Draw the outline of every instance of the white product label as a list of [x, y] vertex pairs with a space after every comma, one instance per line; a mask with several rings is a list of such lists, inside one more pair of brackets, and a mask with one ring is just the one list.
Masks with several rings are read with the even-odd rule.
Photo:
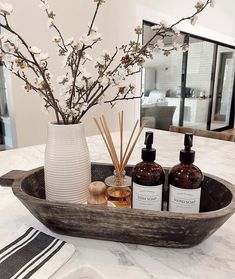
[[170, 185], [169, 190], [169, 211], [171, 212], [192, 213], [199, 213], [200, 205], [201, 192], [201, 188], [193, 189], [183, 189]]
[[162, 207], [162, 193], [163, 187], [162, 185], [152, 186], [145, 186], [134, 183], [133, 184], [133, 208], [150, 210], [161, 211]]

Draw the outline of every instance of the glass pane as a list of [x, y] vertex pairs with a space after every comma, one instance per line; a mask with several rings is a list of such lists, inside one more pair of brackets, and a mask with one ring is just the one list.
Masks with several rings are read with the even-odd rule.
[[200, 40], [196, 38], [190, 37], [189, 42], [188, 62], [187, 67], [187, 77], [184, 108], [184, 120], [183, 125], [187, 127], [206, 130], [207, 129], [208, 113], [210, 100], [211, 78], [213, 59], [214, 48], [214, 44], [210, 42]]
[[0, 116], [8, 116], [8, 111], [6, 95], [6, 90], [4, 74], [4, 70], [3, 66], [0, 60]]
[[229, 121], [230, 115], [231, 105], [233, 89], [234, 76], [235, 68], [235, 50], [227, 47], [219, 46], [218, 48], [216, 74], [215, 80], [214, 95], [212, 114], [211, 125], [211, 129], [216, 129], [225, 127], [229, 125]]
[[[178, 125], [179, 123], [180, 93], [182, 65], [182, 60], [183, 54], [181, 50], [173, 51], [170, 55], [166, 56], [161, 53], [157, 54], [154, 59], [150, 59], [145, 62], [144, 68], [142, 74], [142, 89], [143, 95], [141, 105], [141, 117], [147, 121], [147, 126], [153, 128], [168, 130], [170, 125]], [[151, 26], [145, 25], [144, 30], [144, 43], [148, 40], [152, 34]], [[164, 48], [171, 48], [173, 44], [173, 38], [168, 37], [164, 41]], [[184, 36], [182, 35], [177, 38], [177, 43], [183, 44], [184, 40]]]

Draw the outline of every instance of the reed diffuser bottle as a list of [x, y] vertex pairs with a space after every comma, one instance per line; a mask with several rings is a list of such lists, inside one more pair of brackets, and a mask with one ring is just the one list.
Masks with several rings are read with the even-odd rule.
[[163, 192], [163, 188], [165, 176], [164, 172], [161, 166], [154, 162], [156, 157], [156, 149], [152, 148], [153, 140], [153, 132], [146, 132], [145, 141], [146, 148], [142, 148], [142, 159], [143, 161], [139, 163], [134, 167], [132, 175], [132, 192], [133, 190], [132, 199], [132, 208], [151, 210], [161, 211], [163, 202], [162, 203]]
[[111, 134], [104, 116], [101, 117], [99, 122], [96, 118], [94, 120], [102, 136], [111, 158], [113, 163], [114, 169], [113, 175], [106, 178], [105, 183], [107, 187], [107, 195], [108, 201], [112, 202], [115, 206], [120, 207], [131, 207], [131, 177], [127, 176], [125, 169], [139, 137], [144, 127], [144, 122], [139, 129], [138, 126], [139, 121], [137, 121], [133, 129], [125, 149], [123, 144], [124, 138], [124, 133], [123, 129], [124, 121], [124, 116], [123, 111], [119, 114], [120, 141], [120, 152], [118, 158], [118, 153], [114, 145]]
[[193, 135], [190, 133], [186, 133], [184, 143], [185, 149], [180, 151], [180, 164], [176, 165], [170, 170], [169, 177], [169, 195], [168, 210], [172, 212], [193, 213], [199, 213], [200, 207], [201, 191], [201, 187], [203, 179], [203, 175], [201, 171], [197, 166], [193, 165], [195, 158], [195, 151], [191, 150], [193, 143]]

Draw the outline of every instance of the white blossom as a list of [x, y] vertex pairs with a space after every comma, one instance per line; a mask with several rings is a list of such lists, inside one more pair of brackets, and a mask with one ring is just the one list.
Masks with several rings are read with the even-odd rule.
[[94, 42], [100, 41], [104, 38], [103, 37], [101, 33], [96, 33], [92, 35], [92, 38]]
[[110, 79], [106, 76], [102, 76], [104, 77], [99, 78], [99, 83], [104, 87], [105, 87], [110, 84]]
[[202, 0], [198, 0], [200, 1], [197, 1], [196, 5], [204, 5], [204, 4]]
[[44, 83], [44, 79], [40, 76], [41, 77], [36, 77], [35, 82], [35, 84], [39, 86], [43, 84], [41, 83]]
[[118, 71], [118, 75], [123, 79], [121, 80], [125, 80], [126, 76], [126, 69], [125, 68], [120, 68]]
[[3, 61], [6, 62], [14, 62], [15, 60], [15, 59], [12, 55], [6, 54], [3, 56]]
[[71, 88], [71, 85], [68, 83], [70, 82], [66, 83], [61, 87], [60, 86], [60, 91], [59, 92], [60, 96], [63, 96], [69, 92], [70, 92]]
[[52, 42], [56, 43], [60, 43], [61, 41], [61, 37], [59, 36], [55, 36], [52, 38]]
[[130, 83], [129, 86], [130, 91], [134, 96], [136, 92], [136, 87], [134, 83]]
[[11, 4], [7, 3], [0, 3], [0, 12], [5, 13], [3, 14], [10, 15], [13, 11], [13, 6]]
[[64, 56], [62, 60], [61, 59], [62, 68], [65, 68], [67, 66], [68, 60], [68, 56]]
[[161, 50], [163, 47], [164, 49], [164, 41], [161, 39], [157, 40], [157, 41], [154, 45], [154, 47]]
[[67, 115], [67, 113], [68, 115], [70, 111], [67, 106], [67, 101], [69, 98], [68, 99], [64, 98], [60, 98], [58, 104], [58, 105], [61, 109], [63, 113]]
[[15, 47], [18, 48], [20, 44], [20, 40], [17, 35], [13, 34], [10, 34], [9, 37], [9, 41], [13, 44], [14, 44]]
[[2, 60], [7, 68], [10, 69], [12, 69], [14, 72], [17, 71], [17, 68], [15, 64], [15, 57], [11, 56], [13, 55], [5, 54], [2, 58]]
[[87, 79], [87, 80], [92, 78], [93, 76], [93, 75], [85, 70], [82, 72], [82, 77], [83, 79]]
[[20, 40], [19, 39], [15, 34], [10, 34], [4, 33], [0, 35], [0, 40], [2, 44], [2, 48], [7, 52], [15, 51], [15, 49], [18, 49], [20, 44]]
[[210, 0], [210, 6], [213, 7], [215, 6], [215, 0]]
[[65, 46], [68, 46], [73, 44], [74, 40], [74, 38], [72, 37], [68, 39], [65, 41]]
[[29, 46], [29, 50], [34, 54], [40, 54], [41, 52], [41, 51], [38, 47], [34, 46], [30, 47]]
[[78, 112], [75, 108], [73, 108], [68, 111], [69, 115], [73, 116], [77, 115], [77, 111]]
[[86, 81], [87, 85], [88, 88], [92, 86], [96, 80], [96, 79], [92, 77], [93, 78], [91, 78]]
[[72, 99], [73, 108], [74, 106], [78, 112], [78, 110], [79, 110], [77, 105], [76, 105], [78, 101], [79, 103], [79, 98], [78, 94], [75, 94]]
[[181, 47], [179, 43], [175, 42], [173, 42], [173, 47], [176, 51], [177, 50]]
[[88, 108], [88, 103], [85, 102], [81, 104], [80, 107], [80, 111], [82, 112], [87, 110]]
[[169, 24], [164, 20], [163, 19], [160, 23], [162, 27], [167, 28], [169, 27]]
[[176, 36], [179, 36], [180, 35], [180, 31], [177, 27], [173, 27], [172, 29]]
[[124, 83], [120, 83], [118, 86], [118, 89], [119, 93], [124, 94], [124, 95], [128, 93], [129, 89], [130, 89], [128, 85], [127, 87]]
[[[93, 25], [91, 29], [91, 32], [95, 32], [94, 33], [98, 32], [98, 28], [93, 22]], [[88, 27], [90, 30], [91, 24], [91, 23], [88, 23]]]
[[187, 52], [189, 50], [189, 46], [186, 44], [185, 44], [181, 46], [182, 50], [182, 52]]
[[84, 85], [84, 80], [81, 79], [81, 77], [78, 77], [76, 80], [75, 84], [78, 89], [80, 89], [84, 88], [85, 84]]
[[61, 98], [65, 101], [66, 101], [70, 100], [71, 96], [70, 92], [68, 90], [66, 93], [65, 91], [65, 95], [64, 93]]
[[40, 61], [44, 61], [48, 59], [49, 59], [49, 54], [47, 53], [40, 53], [40, 54], [37, 59]]
[[9, 41], [13, 44], [17, 46], [20, 44], [20, 40], [17, 35], [13, 34], [9, 34], [5, 33], [1, 35], [3, 35], [3, 40], [8, 41]]
[[96, 61], [98, 65], [103, 65], [101, 66], [105, 65], [105, 60], [103, 56], [101, 56], [97, 58]]
[[44, 82], [44, 81], [43, 77], [39, 76], [41, 77], [36, 77], [36, 84], [40, 85], [40, 84]]
[[126, 78], [126, 74], [127, 74], [125, 69], [124, 68], [120, 68], [113, 76], [113, 81], [115, 85], [120, 85]]
[[65, 54], [62, 60], [62, 66], [63, 68], [66, 67], [69, 61], [71, 55], [73, 51], [73, 49], [72, 48], [68, 48], [68, 50]]
[[47, 71], [46, 73], [46, 77], [48, 81], [51, 81], [53, 77], [54, 76], [50, 73], [52, 72]]
[[102, 40], [103, 36], [102, 38], [102, 34], [98, 33], [92, 33], [94, 34], [86, 35], [88, 34], [84, 34], [79, 38], [81, 39], [79, 39], [81, 43], [82, 43], [86, 46], [90, 46], [94, 43], [98, 42], [98, 41]]
[[78, 50], [81, 50], [83, 45], [84, 44], [80, 41], [79, 41], [75, 44], [74, 48]]
[[86, 60], [92, 61], [93, 59], [91, 55], [86, 52], [83, 54], [83, 58]]
[[49, 30], [51, 28], [51, 26], [52, 28], [54, 23], [52, 18], [49, 18], [47, 22], [47, 26]]
[[192, 25], [195, 25], [198, 19], [198, 16], [194, 15], [195, 16], [191, 17], [190, 21]]
[[11, 52], [14, 51], [14, 45], [10, 43], [12, 42], [7, 41], [5, 41], [2, 45], [3, 50], [7, 52]]
[[85, 46], [89, 46], [93, 44], [93, 41], [91, 36], [89, 35], [90, 36], [84, 35], [80, 38], [81, 43], [85, 45]]
[[56, 83], [61, 84], [66, 84], [64, 83], [68, 82], [68, 78], [67, 75], [62, 75], [58, 77], [57, 76]]
[[92, 45], [93, 41], [92, 36], [90, 35], [83, 34], [80, 38], [80, 40], [79, 38], [80, 42], [86, 46], [88, 46]]
[[131, 75], [133, 73], [133, 69], [131, 67], [127, 67], [129, 68], [126, 68], [128, 76], [129, 75]]
[[44, 11], [48, 10], [50, 8], [48, 2], [45, 0], [43, 2], [41, 1], [40, 5], [39, 3], [39, 8], [43, 10]]
[[48, 16], [48, 18], [50, 18], [54, 19], [56, 15], [54, 11], [50, 9], [47, 10]]
[[111, 54], [109, 50], [103, 50], [102, 53], [103, 58], [104, 56], [105, 61], [109, 61], [111, 58]]
[[160, 25], [155, 25], [151, 27], [151, 30], [154, 31], [158, 31], [160, 27], [158, 26]]
[[103, 105], [105, 100], [105, 95], [103, 94], [99, 97], [98, 102], [98, 104], [101, 105]]

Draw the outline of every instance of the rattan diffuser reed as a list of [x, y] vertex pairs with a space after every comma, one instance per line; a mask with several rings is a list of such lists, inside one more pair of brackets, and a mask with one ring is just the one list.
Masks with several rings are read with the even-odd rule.
[[94, 118], [94, 120], [101, 134], [109, 153], [111, 158], [117, 175], [121, 175], [124, 171], [127, 164], [136, 144], [139, 137], [144, 127], [145, 122], [144, 124], [143, 122], [140, 128], [138, 128], [139, 120], [137, 120], [135, 124], [129, 139], [126, 147], [124, 151], [123, 141], [124, 133], [123, 129], [124, 125], [124, 115], [123, 111], [119, 113], [119, 122], [120, 144], [120, 152], [119, 156], [114, 144], [107, 122], [104, 116], [100, 117], [98, 121], [98, 119]]

